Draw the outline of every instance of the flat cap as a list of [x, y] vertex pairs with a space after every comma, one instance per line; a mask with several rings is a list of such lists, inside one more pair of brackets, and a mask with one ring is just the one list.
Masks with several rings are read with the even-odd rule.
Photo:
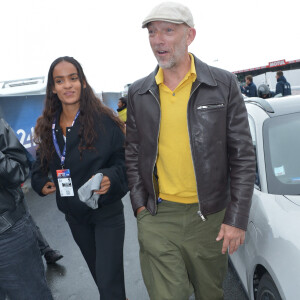
[[153, 21], [163, 21], [177, 24], [181, 24], [185, 23], [186, 24], [190, 27], [194, 27], [194, 24], [193, 17], [190, 10], [185, 6], [179, 3], [171, 2], [164, 2], [153, 8], [153, 9], [150, 13], [144, 20], [142, 24], [142, 28], [148, 27], [147, 26], [147, 24]]

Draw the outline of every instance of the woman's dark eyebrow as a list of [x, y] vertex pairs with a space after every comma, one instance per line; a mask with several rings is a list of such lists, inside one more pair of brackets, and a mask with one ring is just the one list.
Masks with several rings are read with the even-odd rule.
[[78, 75], [78, 73], [72, 73], [66, 76], [55, 76], [54, 79], [58, 78], [69, 77], [75, 75], [79, 76]]

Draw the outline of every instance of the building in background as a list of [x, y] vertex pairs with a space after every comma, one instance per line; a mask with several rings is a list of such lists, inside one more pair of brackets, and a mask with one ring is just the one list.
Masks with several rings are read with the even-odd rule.
[[282, 60], [271, 62], [270, 61], [268, 65], [232, 72], [237, 75], [238, 81], [243, 85], [245, 81], [245, 76], [249, 75], [253, 75], [253, 82], [258, 86], [262, 84], [268, 85], [271, 91], [275, 91], [277, 81], [275, 77], [276, 76], [276, 72], [280, 70], [284, 72], [284, 75], [287, 79], [290, 84], [291, 84], [292, 94], [300, 94], [300, 60], [294, 60], [290, 61]]

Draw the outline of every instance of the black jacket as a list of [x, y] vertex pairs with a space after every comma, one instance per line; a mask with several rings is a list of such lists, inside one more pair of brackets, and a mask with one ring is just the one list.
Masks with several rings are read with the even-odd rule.
[[284, 76], [282, 76], [277, 79], [276, 90], [275, 95], [280, 94], [282, 94], [282, 96], [286, 96], [291, 95], [291, 89], [290, 82], [289, 84]]
[[8, 124], [2, 119], [0, 119], [0, 215], [8, 211], [14, 211], [19, 204], [23, 203], [24, 196], [21, 188], [21, 184], [25, 181], [29, 174], [29, 167], [27, 163], [27, 158], [23, 147]]
[[[238, 85], [234, 75], [228, 72], [207, 65], [195, 57], [195, 63], [197, 78], [193, 84], [187, 110], [188, 129], [190, 138], [190, 144], [196, 177], [199, 205], [199, 215], [207, 215], [226, 209], [224, 223], [233, 226], [246, 229], [255, 179], [255, 158], [245, 105]], [[157, 211], [158, 186], [155, 171], [155, 166], [157, 157], [160, 122], [160, 108], [159, 89], [155, 81], [157, 69], [148, 76], [137, 81], [130, 86], [128, 94], [128, 114], [126, 132], [126, 159], [127, 173], [131, 199], [134, 212], [141, 206], [146, 206], [153, 216]]]
[[246, 95], [248, 97], [256, 97], [258, 96], [257, 89], [256, 85], [252, 82], [250, 84], [243, 87], [242, 88], [242, 93]]
[[[77, 190], [94, 175], [99, 172], [106, 176], [108, 176], [111, 182], [111, 187], [105, 195], [101, 195], [98, 202], [101, 210], [101, 206], [108, 205], [116, 201], [120, 201], [127, 191], [127, 183], [124, 158], [124, 135], [119, 127], [107, 116], [104, 115], [95, 120], [95, 130], [98, 136], [94, 144], [94, 149], [84, 150], [80, 160], [80, 153], [78, 148], [80, 140], [78, 135], [80, 127], [80, 121], [78, 117], [73, 127], [67, 128], [66, 141], [67, 147], [64, 168], [70, 170], [74, 193], [74, 197], [60, 197], [59, 189], [57, 181], [56, 170], [61, 169], [60, 159], [55, 151], [49, 164], [49, 166], [56, 188], [56, 197], [58, 208], [65, 214], [74, 216], [79, 220], [83, 220], [91, 214], [93, 210], [79, 200]], [[34, 190], [42, 196], [41, 190], [49, 179], [46, 173], [41, 166], [39, 151], [37, 151], [37, 159], [33, 166], [32, 173], [32, 186]], [[63, 133], [58, 123], [56, 125], [56, 136], [62, 154], [64, 144]], [[59, 116], [55, 119], [59, 120]]]

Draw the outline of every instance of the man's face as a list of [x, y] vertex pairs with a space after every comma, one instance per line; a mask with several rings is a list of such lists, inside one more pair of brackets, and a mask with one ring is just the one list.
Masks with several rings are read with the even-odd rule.
[[161, 21], [155, 21], [148, 24], [149, 39], [152, 50], [158, 62], [159, 66], [163, 69], [169, 69], [173, 68], [179, 64], [182, 60], [186, 59], [186, 55], [188, 54], [188, 47], [193, 40], [195, 35], [190, 33], [195, 30], [191, 28], [184, 24], [177, 24]]
[[247, 86], [251, 83], [249, 79], [246, 79], [246, 84]]
[[117, 106], [118, 104], [118, 108], [121, 109], [123, 106], [123, 104], [121, 100], [119, 100]]

